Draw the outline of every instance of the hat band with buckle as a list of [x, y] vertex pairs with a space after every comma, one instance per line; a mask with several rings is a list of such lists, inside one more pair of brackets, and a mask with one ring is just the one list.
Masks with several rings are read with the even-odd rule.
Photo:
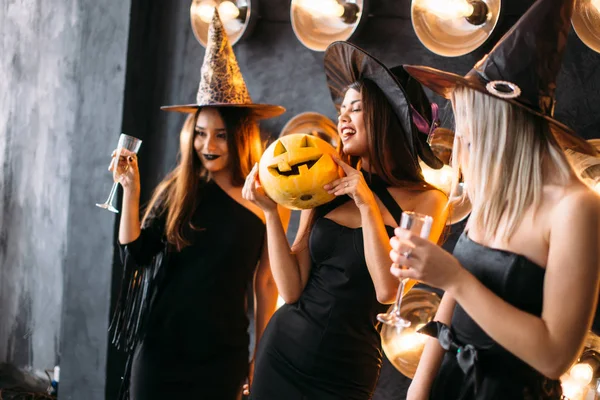
[[498, 97], [505, 99], [512, 99], [520, 96], [521, 90], [518, 85], [511, 82], [499, 80], [494, 80], [487, 83], [486, 88], [488, 92]]

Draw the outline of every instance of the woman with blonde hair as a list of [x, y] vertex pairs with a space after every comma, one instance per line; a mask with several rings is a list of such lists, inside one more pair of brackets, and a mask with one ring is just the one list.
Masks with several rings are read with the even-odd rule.
[[164, 110], [189, 113], [180, 135], [180, 152], [178, 166], [157, 186], [140, 225], [139, 213], [140, 179], [135, 154], [124, 152], [125, 159], [118, 162], [120, 182], [124, 190], [123, 206], [119, 235], [125, 266], [124, 282], [118, 308], [111, 327], [115, 334], [114, 341], [130, 353], [121, 396], [136, 400], [202, 398], [236, 400], [241, 397], [243, 381], [252, 374], [249, 358], [249, 343], [246, 292], [249, 282], [254, 281], [255, 303], [255, 339], [258, 344], [264, 327], [275, 309], [277, 293], [270, 270], [265, 233], [265, 216], [259, 208], [242, 197], [242, 186], [251, 168], [260, 158], [262, 148], [257, 119], [277, 116], [284, 111], [283, 107], [252, 103], [216, 10], [209, 29], [209, 37], [196, 104], [163, 107]]
[[416, 279], [445, 290], [436, 318], [420, 331], [436, 338], [429, 340], [408, 393], [408, 399], [561, 399], [559, 378], [575, 361], [591, 324], [598, 295], [600, 255], [600, 198], [578, 179], [560, 146], [592, 154], [595, 150], [552, 116], [555, 84], [568, 31], [573, 0], [539, 0], [484, 58], [464, 77], [430, 68], [406, 66], [407, 71], [426, 86], [451, 98], [456, 122], [453, 162], [457, 177], [461, 172], [473, 209], [465, 230], [451, 255], [440, 248], [401, 229], [391, 241], [392, 272], [398, 277]]

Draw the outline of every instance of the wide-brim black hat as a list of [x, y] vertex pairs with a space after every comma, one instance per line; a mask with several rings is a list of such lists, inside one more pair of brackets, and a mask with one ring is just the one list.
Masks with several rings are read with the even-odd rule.
[[384, 94], [398, 118], [404, 133], [408, 148], [416, 162], [418, 155], [425, 162], [433, 168], [439, 169], [444, 165], [433, 153], [425, 141], [425, 147], [418, 136], [418, 132], [412, 121], [411, 102], [408, 95], [394, 74], [378, 60], [357, 46], [348, 42], [338, 41], [329, 45], [325, 52], [324, 62], [327, 81], [334, 105], [339, 109], [349, 86], [360, 80], [367, 79], [375, 83]]
[[424, 66], [405, 65], [406, 71], [425, 86], [449, 100], [456, 85], [464, 86], [511, 103], [546, 120], [560, 145], [586, 154], [595, 155], [596, 151], [590, 144], [575, 134], [573, 130], [553, 117], [555, 102], [556, 81], [562, 62], [562, 57], [566, 46], [573, 6], [573, 0], [538, 0], [502, 38], [490, 52], [482, 59], [464, 76]]
[[285, 108], [278, 105], [253, 103], [242, 75], [234, 53], [216, 8], [209, 27], [206, 50], [201, 71], [201, 76], [195, 104], [165, 106], [161, 107], [162, 110], [189, 113], [196, 113], [201, 107], [226, 107], [247, 109], [255, 119], [265, 119], [279, 116], [285, 112]]

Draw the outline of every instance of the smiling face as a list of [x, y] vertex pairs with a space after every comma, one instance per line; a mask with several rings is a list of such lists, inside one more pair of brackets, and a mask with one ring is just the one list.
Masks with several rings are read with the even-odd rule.
[[290, 134], [282, 137], [269, 146], [262, 157], [259, 166], [259, 178], [266, 193], [276, 202], [291, 209], [309, 209], [325, 203], [336, 197], [324, 191], [323, 186], [339, 177], [337, 164], [331, 157], [336, 155], [335, 149], [329, 144], [317, 137], [303, 134]]
[[227, 137], [227, 133], [224, 122], [218, 111], [214, 108], [205, 107], [200, 112], [197, 118], [194, 130], [194, 138], [193, 145], [197, 155], [201, 161], [205, 169], [212, 174], [226, 170], [229, 166], [229, 153]]
[[340, 114], [338, 118], [338, 133], [342, 141], [344, 153], [352, 156], [365, 157], [368, 153], [368, 139], [363, 117], [363, 109], [361, 93], [353, 88], [349, 88], [346, 93], [340, 108]]

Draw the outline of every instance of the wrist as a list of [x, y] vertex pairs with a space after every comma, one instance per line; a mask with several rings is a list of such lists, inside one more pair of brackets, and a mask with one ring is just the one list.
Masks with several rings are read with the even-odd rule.
[[280, 218], [277, 207], [272, 208], [274, 209], [263, 210], [264, 215], [267, 220], [271, 219], [275, 219], [279, 220]]
[[449, 280], [448, 284], [445, 290], [451, 294], [453, 298], [458, 300], [464, 292], [467, 287], [471, 286], [471, 280], [476, 278], [460, 265], [455, 274], [454, 274], [453, 279]]
[[128, 204], [139, 203], [140, 195], [140, 191], [139, 189], [131, 188], [124, 188], [123, 193], [123, 202]]
[[371, 217], [374, 213], [379, 213], [379, 210], [376, 202], [374, 198], [373, 199], [368, 201], [362, 202], [363, 203], [357, 205], [361, 214], [362, 219], [363, 218], [367, 217], [367, 218]]

